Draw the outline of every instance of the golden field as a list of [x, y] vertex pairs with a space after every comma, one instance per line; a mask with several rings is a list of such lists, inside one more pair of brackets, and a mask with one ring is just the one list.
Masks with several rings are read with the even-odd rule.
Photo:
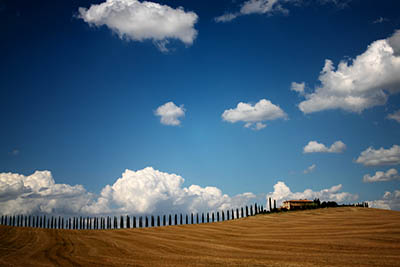
[[343, 207], [261, 215], [230, 221], [206, 224], [173, 226], [138, 229], [98, 230], [63, 230], [0, 226], [0, 266], [52, 266], [56, 265], [67, 266], [153, 266], [219, 266], [223, 265], [234, 266], [400, 266], [400, 212], [365, 208]]

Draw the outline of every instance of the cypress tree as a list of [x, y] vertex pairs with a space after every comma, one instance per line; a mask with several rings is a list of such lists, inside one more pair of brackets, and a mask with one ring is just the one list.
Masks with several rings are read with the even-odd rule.
[[250, 209], [250, 215], [253, 216], [253, 209], [251, 204]]
[[151, 227], [152, 227], [156, 226], [154, 224], [154, 217], [152, 214], [151, 219]]
[[214, 222], [214, 212], [212, 212], [212, 221], [210, 222]]
[[160, 223], [160, 215], [157, 215], [157, 226], [160, 227], [161, 226]]
[[125, 227], [130, 228], [130, 218], [127, 214], [126, 220], [127, 224], [126, 222], [127, 226]]
[[256, 202], [254, 206], [255, 215], [258, 213], [257, 204]]
[[145, 218], [145, 227], [149, 227], [148, 217], [146, 215]]
[[121, 214], [120, 221], [120, 229], [123, 229], [124, 227], [124, 221], [123, 223], [124, 220], [122, 215]]
[[272, 212], [272, 204], [270, 196], [269, 199], [269, 211]]
[[2, 215], [1, 218], [1, 225], [4, 225], [4, 215]]
[[193, 222], [194, 218], [193, 213], [191, 213], [191, 224], [193, 224]]
[[219, 222], [220, 216], [220, 212], [218, 210], [217, 212], [217, 222]]
[[166, 226], [166, 216], [164, 213], [163, 218], [163, 226]]
[[224, 218], [224, 211], [223, 210], [221, 211], [222, 215], [222, 221], [226, 220]]
[[274, 210], [277, 210], [276, 200], [274, 200]]
[[180, 215], [180, 225], [184, 224], [183, 223], [183, 220], [182, 213]]
[[140, 216], [139, 219], [139, 228], [142, 228], [143, 227], [142, 220], [142, 216]]
[[204, 213], [202, 213], [202, 223], [204, 223]]
[[209, 213], [207, 211], [207, 223], [209, 223]]
[[169, 216], [168, 225], [172, 225], [172, 217], [170, 213]]
[[188, 224], [188, 215], [186, 213], [186, 224]]
[[134, 215], [133, 220], [133, 228], [136, 228], [136, 218]]
[[244, 216], [244, 210], [242, 206], [241, 208], [241, 218], [245, 217]]
[[175, 214], [174, 219], [174, 225], [175, 225], [179, 224], [177, 222], [177, 214]]
[[197, 223], [198, 225], [199, 223], [199, 214], [197, 212], [196, 217], [197, 221], [196, 219]]
[[19, 224], [19, 215], [17, 215], [16, 220], [16, 225], [18, 228]]
[[240, 218], [239, 217], [239, 209], [237, 207], [236, 212], [236, 219]]
[[248, 206], [246, 206], [246, 216], [247, 218], [249, 214], [248, 211]]

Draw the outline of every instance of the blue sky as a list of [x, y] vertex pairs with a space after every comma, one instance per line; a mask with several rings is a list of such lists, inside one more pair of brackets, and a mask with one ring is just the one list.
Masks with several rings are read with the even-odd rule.
[[[8, 197], [12, 182], [5, 173], [31, 175], [36, 171], [48, 170], [57, 184], [82, 185], [89, 194], [98, 195], [107, 184], [112, 185], [127, 169], [136, 171], [151, 167], [164, 173], [179, 175], [185, 179], [184, 185], [214, 186], [231, 197], [248, 191], [260, 196], [272, 192], [278, 181], [283, 181], [293, 193], [310, 189], [316, 192], [341, 184], [341, 191], [358, 196], [344, 201], [375, 201], [377, 207], [400, 209], [399, 176], [394, 174], [389, 180], [369, 183], [363, 182], [364, 175], [398, 168], [400, 155], [393, 152], [394, 160], [370, 165], [355, 162], [367, 148], [384, 149], [380, 158], [394, 146], [399, 144], [400, 120], [387, 118], [400, 109], [400, 74], [398, 65], [382, 69], [386, 73], [366, 75], [374, 86], [365, 85], [369, 100], [377, 91], [386, 90], [386, 101], [352, 108], [335, 103], [336, 107], [304, 112], [298, 106], [322, 84], [319, 80], [326, 59], [332, 60], [334, 72], [341, 61], [353, 59], [367, 51], [369, 45], [378, 40], [387, 40], [400, 29], [399, 2], [366, 0], [340, 1], [327, 0], [273, 1], [262, 0], [240, 1], [156, 1], [161, 5], [177, 11], [179, 6], [189, 21], [181, 24], [193, 32], [189, 33], [173, 29], [178, 37], [160, 36], [158, 21], [145, 20], [143, 28], [120, 37], [105, 16], [96, 25], [85, 16], [91, 7], [102, 5], [103, 1], [9, 1], [0, 0], [0, 22], [2, 58], [0, 62], [0, 122], [2, 126], [0, 142], [0, 171], [3, 175], [4, 195]], [[224, 111], [236, 108], [240, 101], [252, 107], [262, 99], [266, 99], [286, 113], [286, 117], [271, 118], [268, 110], [248, 128], [244, 127], [247, 118], [232, 122], [221, 117]], [[155, 114], [157, 108], [171, 101], [185, 112], [179, 119], [179, 125], [164, 125]], [[312, 140], [329, 147], [336, 141], [344, 142], [346, 148], [334, 153], [303, 153], [303, 149]], [[265, 6], [248, 14], [239, 11], [251, 3]], [[292, 82], [305, 83], [304, 95], [291, 90]], [[238, 16], [231, 21], [217, 22], [215, 18], [228, 13]], [[265, 129], [253, 130], [256, 122], [266, 124]], [[130, 24], [126, 14], [121, 15], [120, 22]], [[308, 173], [303, 172], [314, 163], [316, 167]], [[359, 76], [354, 70], [355, 91]], [[341, 88], [332, 77], [332, 88]], [[378, 77], [391, 81], [388, 87]], [[400, 56], [394, 53], [391, 58], [397, 62]], [[140, 33], [148, 36], [138, 41]], [[382, 198], [387, 191], [392, 197]], [[140, 8], [142, 3], [131, 0]], [[24, 196], [16, 194], [14, 200]], [[153, 22], [156, 27], [146, 27]]]

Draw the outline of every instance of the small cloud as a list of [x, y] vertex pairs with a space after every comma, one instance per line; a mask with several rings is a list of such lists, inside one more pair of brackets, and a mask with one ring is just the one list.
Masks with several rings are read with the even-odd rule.
[[15, 149], [11, 151], [10, 154], [14, 156], [15, 156], [19, 155], [20, 151], [17, 149]]
[[291, 90], [296, 92], [300, 94], [300, 95], [304, 95], [305, 93], [305, 84], [304, 82], [300, 83], [292, 82], [291, 85]]
[[383, 23], [389, 21], [387, 18], [380, 17], [378, 18], [374, 21], [371, 23], [375, 24], [378, 24]]
[[328, 148], [323, 144], [316, 141], [310, 141], [303, 149], [303, 153], [341, 153], [346, 149], [346, 145], [341, 141], [340, 140], [335, 142]]
[[176, 106], [173, 102], [168, 102], [163, 105], [157, 108], [158, 109], [154, 112], [156, 116], [160, 116], [161, 117], [160, 122], [165, 125], [176, 126], [180, 125], [181, 121], [179, 119], [180, 117], [184, 117], [185, 113], [185, 110], [182, 104], [180, 107]]
[[260, 101], [253, 105], [249, 103], [244, 103], [242, 102], [238, 103], [236, 108], [232, 109], [225, 110], [222, 115], [223, 120], [228, 122], [235, 123], [240, 121], [245, 122], [244, 128], [251, 128], [255, 130], [259, 130], [265, 128], [266, 124], [262, 123], [263, 121], [279, 119], [279, 118], [286, 119], [287, 115], [279, 106], [272, 104], [269, 100], [265, 99], [261, 99]]
[[229, 22], [236, 18], [236, 17], [240, 15], [240, 13], [226, 13], [226, 14], [219, 16], [214, 19], [217, 22]]
[[306, 174], [310, 173], [314, 171], [316, 167], [316, 164], [312, 164], [312, 165], [307, 168], [307, 169], [302, 172], [305, 174]]
[[398, 110], [393, 113], [388, 115], [387, 118], [387, 119], [391, 119], [397, 121], [399, 124], [400, 122], [400, 110]]
[[366, 150], [361, 152], [360, 156], [356, 159], [356, 163], [359, 163], [364, 165], [365, 166], [377, 166], [392, 165], [396, 165], [400, 164], [400, 146], [396, 145], [393, 145], [390, 149], [386, 149], [382, 147], [379, 149], [375, 149], [372, 147], [367, 148]]
[[400, 176], [397, 170], [393, 168], [385, 172], [381, 171], [378, 171], [374, 174], [376, 175], [371, 176], [368, 174], [364, 175], [363, 180], [363, 182], [367, 183], [376, 182], [384, 182], [388, 181], [399, 180], [400, 178]]

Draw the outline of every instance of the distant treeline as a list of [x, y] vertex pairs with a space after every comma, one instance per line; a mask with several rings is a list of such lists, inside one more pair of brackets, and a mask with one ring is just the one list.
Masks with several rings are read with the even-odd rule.
[[[260, 214], [265, 214], [286, 211], [290, 211], [284, 208], [277, 208], [276, 201], [270, 198], [268, 199], [269, 210], [264, 209], [264, 207], [256, 204], [230, 210], [203, 213], [179, 214], [175, 214], [152, 216], [128, 216], [130, 215], [116, 216], [86, 217], [87, 216], [70, 217], [38, 215], [1, 215], [0, 224], [9, 226], [57, 229], [85, 230], [135, 228], [155, 227], [175, 225], [194, 224], [208, 223], [232, 220], [253, 216]], [[368, 207], [368, 203], [347, 204], [339, 205], [333, 201], [325, 201], [321, 202], [319, 199], [315, 199], [310, 205], [306, 205], [301, 207], [297, 207], [290, 210], [299, 210], [347, 206]]]
[[113, 229], [132, 228], [155, 227], [174, 225], [194, 224], [218, 222], [222, 221], [231, 220], [252, 216], [266, 212], [262, 206], [256, 204], [239, 208], [213, 212], [184, 214], [175, 214], [152, 216], [128, 216], [130, 215], [116, 216], [88, 217], [84, 216], [70, 217], [38, 215], [1, 215], [0, 224], [4, 225], [20, 227], [49, 228], [47, 229], [69, 229], [82, 230]]

